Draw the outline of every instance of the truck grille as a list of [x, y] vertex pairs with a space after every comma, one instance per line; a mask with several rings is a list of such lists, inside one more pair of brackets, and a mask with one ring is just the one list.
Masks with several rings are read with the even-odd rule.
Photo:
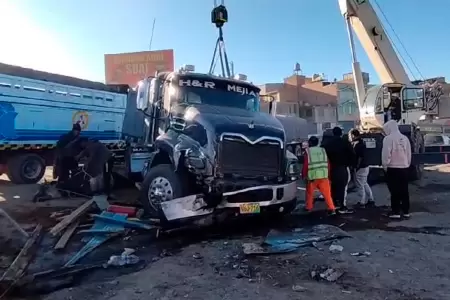
[[283, 150], [279, 142], [268, 140], [264, 140], [254, 144], [252, 144], [240, 137], [233, 136], [231, 137], [225, 136], [221, 141], [219, 145], [218, 158], [218, 172], [224, 175], [231, 174], [246, 177], [254, 177], [265, 176], [274, 177], [280, 175], [280, 167], [283, 160]]

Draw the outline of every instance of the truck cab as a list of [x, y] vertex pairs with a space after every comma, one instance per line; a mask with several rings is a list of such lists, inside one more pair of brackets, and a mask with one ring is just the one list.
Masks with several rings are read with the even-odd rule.
[[424, 88], [419, 86], [394, 83], [389, 83], [372, 87], [367, 90], [365, 99], [362, 104], [361, 119], [361, 124], [363, 128], [371, 129], [372, 128], [382, 128], [384, 123], [391, 119], [395, 120], [401, 124], [411, 124], [416, 123], [425, 112], [425, 95]]
[[[425, 150], [423, 136], [417, 123], [421, 116], [426, 113], [425, 102], [425, 90], [422, 86], [418, 86], [410, 84], [390, 83], [384, 83], [386, 84], [373, 86], [367, 90], [364, 100], [361, 106], [360, 112], [361, 127], [363, 131], [362, 137], [366, 144], [368, 155], [369, 164], [373, 167], [374, 172], [381, 173], [381, 169], [374, 168], [381, 165], [381, 156], [382, 142], [384, 135], [382, 128], [385, 123], [390, 120], [395, 120], [399, 125], [399, 131], [410, 139], [412, 153], [423, 153]], [[421, 178], [423, 170], [423, 165], [419, 164], [412, 164], [410, 167], [410, 180], [416, 180]]]
[[162, 211], [168, 220], [178, 219], [206, 214], [219, 209], [231, 209], [237, 214], [261, 213], [267, 209], [275, 207], [278, 212], [287, 212], [295, 208], [297, 187], [296, 182], [300, 173], [297, 157], [286, 149], [286, 135], [282, 125], [277, 119], [268, 113], [260, 112], [260, 101], [259, 88], [245, 80], [243, 76], [237, 79], [226, 78], [207, 74], [195, 73], [192, 66], [187, 66], [176, 72], [164, 72], [140, 82], [137, 91], [137, 108], [145, 114], [147, 131], [144, 145], [148, 154], [142, 171], [141, 200], [148, 212], [160, 215]]

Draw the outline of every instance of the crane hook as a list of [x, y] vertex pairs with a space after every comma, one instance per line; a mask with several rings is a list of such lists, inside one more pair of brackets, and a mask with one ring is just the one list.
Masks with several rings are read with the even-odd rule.
[[217, 0], [215, 0], [214, 3], [214, 7], [211, 13], [211, 22], [216, 25], [217, 28], [221, 28], [227, 21], [228, 23], [228, 13], [226, 8], [224, 4], [224, 0], [222, 0], [220, 5], [218, 7], [217, 4]]

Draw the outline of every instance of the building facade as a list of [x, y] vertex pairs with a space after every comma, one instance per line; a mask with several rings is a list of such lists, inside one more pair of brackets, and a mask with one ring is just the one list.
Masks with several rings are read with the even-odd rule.
[[[310, 77], [299, 75], [293, 75], [284, 79], [284, 83], [269, 83], [260, 86], [262, 95], [267, 95], [274, 99], [277, 103], [277, 113], [284, 115], [291, 115], [306, 119], [308, 121], [309, 131], [312, 134], [320, 133], [325, 129], [335, 125], [337, 120], [336, 111], [336, 89], [333, 83], [327, 81], [318, 75]], [[262, 103], [262, 109], [267, 110], [268, 104]]]
[[[342, 80], [327, 81], [321, 76], [316, 74], [311, 77], [299, 75], [293, 75], [287, 78], [281, 83], [269, 83], [260, 86], [262, 95], [268, 95], [277, 102], [277, 114], [291, 115], [307, 119], [310, 134], [319, 134], [325, 129], [339, 125], [346, 131], [357, 126], [360, 119], [355, 86], [352, 73], [343, 74]], [[450, 133], [450, 84], [446, 82], [444, 77], [438, 77], [412, 83], [429, 87], [426, 93], [425, 101], [427, 106], [432, 106], [438, 100], [438, 106], [432, 113], [432, 117], [425, 121], [419, 122], [424, 131]], [[364, 72], [362, 76], [366, 90], [371, 87], [369, 74]], [[437, 96], [436, 85], [439, 85], [439, 96]], [[263, 103], [263, 109], [268, 110], [268, 105]]]
[[[311, 77], [299, 75], [294, 75], [284, 79], [284, 83], [269, 83], [260, 86], [262, 95], [268, 95], [277, 102], [277, 114], [294, 115], [306, 119], [310, 125], [310, 132], [319, 134], [324, 130], [339, 125], [346, 131], [353, 128], [359, 124], [359, 112], [354, 81], [352, 73], [346, 73], [341, 80], [328, 81], [322, 76], [316, 74]], [[363, 72], [362, 76], [366, 88], [370, 88], [370, 77], [368, 73]]]

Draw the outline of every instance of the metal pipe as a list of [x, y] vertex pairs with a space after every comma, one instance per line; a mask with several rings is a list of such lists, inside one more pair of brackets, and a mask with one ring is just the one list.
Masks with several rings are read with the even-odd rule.
[[213, 74], [214, 70], [216, 55], [218, 47], [220, 47], [220, 46], [219, 42], [220, 43], [219, 39], [217, 39], [215, 48], [214, 50], [212, 59], [209, 71], [209, 74]]

